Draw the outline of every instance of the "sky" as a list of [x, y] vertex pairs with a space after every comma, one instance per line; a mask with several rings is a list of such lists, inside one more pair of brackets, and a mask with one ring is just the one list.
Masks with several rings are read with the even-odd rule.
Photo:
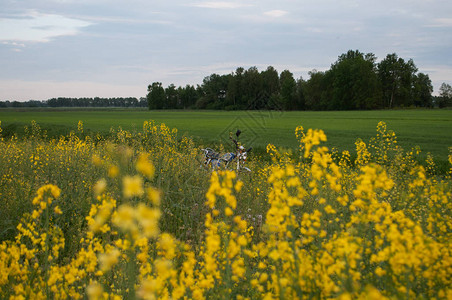
[[56, 97], [146, 97], [148, 84], [158, 81], [165, 87], [171, 84], [178, 86], [202, 84], [203, 78], [212, 74], [230, 74], [240, 67], [247, 69], [254, 66], [262, 71], [271, 65], [280, 72], [287, 69], [297, 78], [309, 79], [308, 72], [314, 69], [321, 71], [328, 70], [341, 54], [351, 50], [375, 54], [378, 62], [392, 52], [406, 60], [412, 59], [420, 72], [428, 74], [433, 83], [435, 96], [443, 82], [452, 85], [452, 1], [420, 0], [244, 0], [240, 1], [228, 0], [219, 1], [187, 0], [0, 0], [0, 101], [45, 100]]

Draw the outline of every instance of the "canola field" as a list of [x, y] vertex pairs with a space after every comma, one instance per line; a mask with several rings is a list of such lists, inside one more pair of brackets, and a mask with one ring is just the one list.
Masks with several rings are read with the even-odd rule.
[[297, 145], [295, 153], [287, 153], [271, 143], [266, 148], [268, 159], [252, 154], [247, 163], [252, 173], [238, 173], [232, 170], [212, 170], [202, 167], [201, 146], [186, 136], [180, 137], [177, 129], [146, 120], [137, 131], [113, 130], [109, 136], [84, 134], [84, 125], [81, 121], [68, 135], [49, 139], [38, 123], [32, 122], [23, 137], [3, 137], [0, 129], [0, 292], [2, 299], [414, 299], [452, 299], [452, 149], [449, 149], [447, 174], [439, 175], [433, 157], [429, 154], [423, 164], [419, 164], [418, 149], [404, 149], [399, 146], [396, 133], [383, 122], [376, 122], [373, 137], [355, 140], [352, 151], [333, 151], [324, 146], [328, 138], [323, 130], [293, 127], [293, 138]]

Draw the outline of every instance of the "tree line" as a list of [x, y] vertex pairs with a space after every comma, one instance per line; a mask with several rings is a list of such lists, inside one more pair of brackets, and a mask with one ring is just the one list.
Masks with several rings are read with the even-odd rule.
[[371, 53], [364, 54], [357, 50], [351, 50], [339, 56], [337, 61], [332, 64], [329, 70], [323, 72], [314, 70], [308, 73], [310, 77], [307, 81], [302, 78], [296, 79], [289, 70], [285, 70], [280, 73], [272, 66], [261, 72], [254, 66], [246, 70], [240, 67], [230, 74], [222, 75], [215, 74], [205, 77], [201, 85], [194, 86], [176, 87], [173, 83], [164, 89], [161, 82], [154, 82], [148, 86], [147, 100], [149, 109], [215, 109], [224, 110], [267, 109], [294, 110], [357, 110], [380, 109], [407, 107], [440, 107], [451, 106], [452, 93], [450, 85], [444, 83], [441, 87], [439, 97], [432, 97], [433, 87], [428, 74], [419, 73], [412, 59], [405, 60], [394, 53], [388, 55], [378, 63], [375, 55]]
[[72, 98], [60, 97], [41, 101], [37, 100], [30, 100], [25, 102], [13, 101], [4, 101], [0, 102], [0, 107], [148, 107], [147, 99], [144, 96], [139, 99], [132, 97], [103, 98], [98, 97], [90, 98]]

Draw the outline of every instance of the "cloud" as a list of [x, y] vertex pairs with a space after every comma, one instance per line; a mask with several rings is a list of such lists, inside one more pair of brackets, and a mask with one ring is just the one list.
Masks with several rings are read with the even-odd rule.
[[264, 12], [264, 15], [275, 18], [278, 18], [283, 16], [287, 14], [289, 12], [282, 10], [270, 10], [272, 11], [268, 11]]
[[48, 42], [53, 38], [61, 36], [74, 35], [78, 34], [81, 29], [90, 25], [92, 25], [92, 23], [81, 20], [66, 17], [61, 15], [49, 14], [45, 14], [34, 11], [30, 11], [21, 15], [16, 15], [0, 18], [0, 22], [2, 26], [2, 30], [0, 32], [0, 41], [11, 41], [34, 42]]
[[24, 43], [20, 43], [7, 41], [4, 41], [0, 44], [7, 46], [9, 46], [13, 52], [23, 52], [21, 51], [25, 48], [25, 44]]
[[435, 22], [432, 24], [427, 25], [426, 27], [452, 27], [452, 18], [437, 18], [432, 20]]
[[234, 9], [236, 8], [247, 7], [251, 5], [241, 3], [229, 2], [221, 2], [207, 1], [209, 2], [205, 2], [195, 3], [190, 6], [203, 8], [220, 9]]
[[169, 25], [173, 24], [173, 22], [168, 20], [162, 20], [160, 14], [156, 12], [154, 13], [147, 12], [147, 16], [152, 16], [151, 18], [147, 18], [141, 17], [143, 18], [131, 17], [112, 16], [92, 15], [72, 15], [71, 18], [74, 19], [82, 19], [91, 23], [112, 23], [127, 24], [131, 25], [135, 24], [140, 25], [152, 24]]

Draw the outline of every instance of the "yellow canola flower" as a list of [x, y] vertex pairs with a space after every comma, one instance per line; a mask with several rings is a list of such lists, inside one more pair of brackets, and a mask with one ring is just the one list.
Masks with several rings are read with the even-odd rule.
[[77, 126], [77, 130], [81, 133], [83, 133], [83, 122], [80, 120], [79, 119]]
[[57, 206], [55, 206], [54, 210], [55, 214], [61, 215], [62, 213], [61, 209]]
[[337, 211], [333, 209], [331, 205], [327, 205], [326, 207], [325, 205], [325, 209], [324, 207], [326, 213], [331, 214], [335, 214], [336, 212]]
[[243, 186], [243, 182], [241, 181], [237, 181], [234, 187], [237, 193], [238, 192], [239, 192]]
[[102, 178], [98, 181], [97, 182], [93, 187], [93, 189], [95, 196], [98, 196], [102, 194], [105, 190], [107, 186], [107, 184], [106, 180]]
[[141, 226], [143, 235], [147, 237], [157, 237], [159, 233], [159, 222], [161, 215], [160, 209], [154, 208], [150, 208], [145, 205], [140, 203], [136, 210], [136, 218], [138, 222]]
[[157, 247], [161, 250], [160, 255], [165, 257], [166, 259], [170, 260], [175, 258], [176, 256], [176, 252], [177, 240], [173, 238], [170, 234], [166, 233], [162, 233], [161, 235], [160, 233], [159, 239], [157, 243]]
[[103, 293], [103, 289], [101, 285], [97, 282], [93, 282], [87, 287], [86, 291], [87, 295], [90, 300], [96, 300], [103, 299], [102, 297]]
[[117, 166], [113, 165], [109, 167], [108, 172], [108, 176], [111, 178], [116, 178], [118, 176], [119, 172], [119, 168]]
[[307, 134], [302, 137], [300, 142], [303, 144], [305, 149], [304, 156], [306, 158], [308, 157], [313, 146], [319, 145], [322, 141], [323, 142], [327, 141], [327, 138], [323, 130], [317, 130], [319, 129], [311, 130], [313, 129], [308, 129]]
[[50, 193], [55, 199], [59, 197], [61, 193], [61, 190], [56, 186], [51, 184], [47, 184], [39, 188], [37, 192], [37, 199], [36, 197], [33, 201], [35, 202], [32, 204], [37, 204], [38, 200], [43, 198], [45, 192], [49, 191]]
[[232, 216], [234, 213], [232, 209], [230, 207], [226, 207], [225, 210], [225, 215], [228, 216]]
[[149, 154], [147, 153], [141, 153], [138, 158], [136, 164], [136, 170], [145, 176], [149, 178], [153, 178], [155, 171], [155, 169], [153, 165], [149, 160]]
[[138, 197], [142, 196], [144, 194], [143, 181], [142, 177], [141, 177], [137, 175], [133, 176], [127, 176], [123, 177], [123, 194], [125, 198], [129, 198], [137, 196]]
[[156, 259], [154, 263], [155, 269], [160, 278], [165, 279], [171, 276], [172, 264], [171, 260], [165, 259]]
[[114, 265], [118, 263], [121, 252], [118, 249], [114, 248], [108, 252], [99, 254], [98, 261], [99, 259], [100, 270], [105, 273], [107, 271], [111, 270], [111, 269]]
[[133, 207], [129, 205], [125, 204], [120, 206], [119, 207], [116, 213], [113, 217], [112, 220], [113, 224], [114, 224], [126, 232], [132, 231], [136, 231], [137, 227], [135, 221], [135, 211]]
[[114, 215], [112, 219], [113, 224], [118, 227], [124, 232], [131, 232], [134, 238], [144, 237], [149, 238], [156, 238], [159, 234], [159, 222], [161, 215], [161, 211], [157, 208], [150, 208], [141, 202], [136, 208], [127, 204], [121, 205], [118, 209]]
[[157, 189], [152, 187], [150, 187], [146, 189], [146, 190], [148, 198], [154, 206], [160, 206], [161, 200], [161, 194], [160, 190]]

